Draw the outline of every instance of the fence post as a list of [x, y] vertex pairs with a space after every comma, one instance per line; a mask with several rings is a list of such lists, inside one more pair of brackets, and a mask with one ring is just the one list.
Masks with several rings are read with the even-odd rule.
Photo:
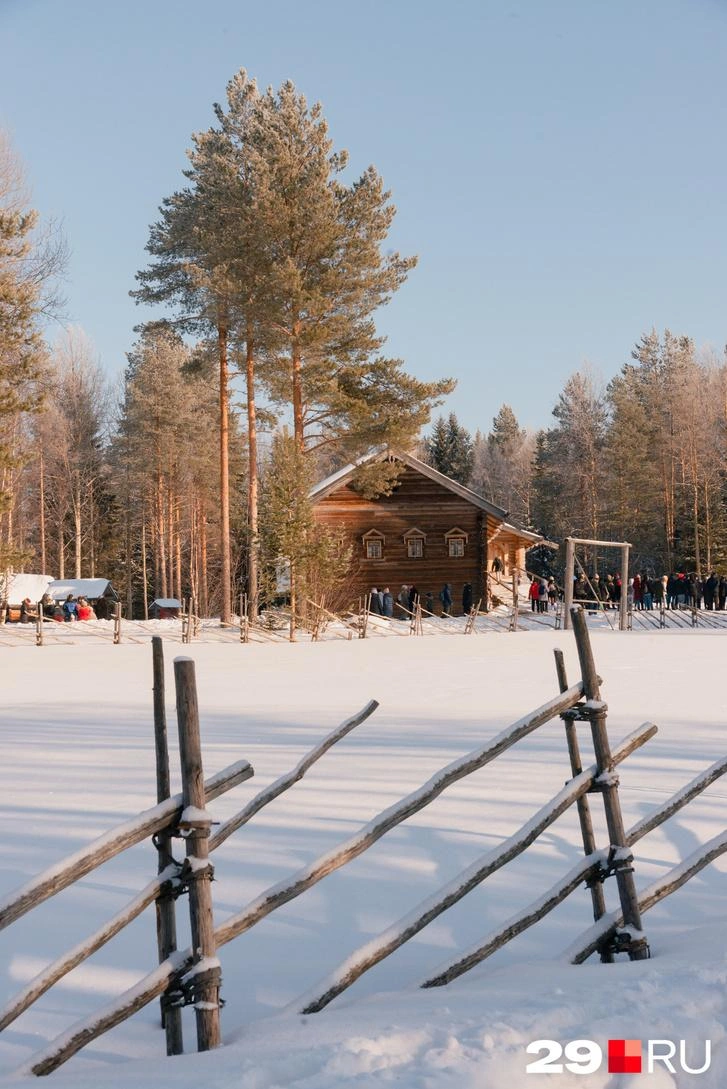
[[36, 620], [36, 646], [43, 646], [43, 602], [38, 602], [36, 606], [37, 611]]
[[[561, 717], [564, 723], [572, 775], [576, 776], [583, 771], [575, 719], [575, 715], [579, 713], [574, 709], [570, 712], [565, 712]], [[587, 796], [582, 796], [576, 802], [584, 850], [587, 856], [596, 851], [596, 844], [589, 804]], [[595, 922], [606, 913], [605, 897], [601, 881], [595, 879], [589, 883]], [[554, 654], [560, 692], [565, 692], [568, 687], [567, 676], [562, 649], [554, 649]], [[613, 957], [610, 951], [603, 949], [601, 953], [601, 962], [613, 962]]]
[[641, 930], [641, 919], [633, 871], [633, 857], [627, 845], [618, 791], [618, 777], [614, 774], [606, 723], [607, 705], [601, 701], [599, 678], [596, 672], [584, 611], [574, 608], [570, 613], [577, 645], [586, 702], [582, 712], [590, 722], [597, 768], [597, 780], [602, 793], [610, 843], [609, 866], [616, 877], [625, 927], [632, 927], [639, 936], [628, 938], [622, 949], [634, 960], [646, 959], [650, 955], [647, 941]]
[[[153, 698], [157, 791], [157, 801], [162, 802], [171, 796], [171, 789], [165, 705], [163, 639], [155, 635], [152, 639], [153, 677]], [[167, 959], [177, 948], [175, 899], [170, 888], [163, 889], [156, 901], [157, 939], [160, 964]], [[162, 1026], [165, 1030], [167, 1055], [183, 1054], [183, 1035], [181, 1009], [170, 1003], [168, 992], [160, 999]], [[170, 832], [166, 830], [158, 834], [155, 841], [158, 853], [158, 873], [162, 872], [172, 861]]]
[[248, 594], [240, 594], [240, 641], [248, 644], [250, 636], [250, 624], [248, 612]]
[[117, 602], [115, 606], [114, 619], [113, 644], [118, 646], [121, 642], [121, 603]]
[[174, 662], [176, 697], [182, 776], [183, 810], [180, 828], [185, 832], [187, 864], [186, 880], [189, 886], [189, 903], [192, 946], [197, 956], [196, 968], [191, 968], [191, 980], [196, 1019], [198, 1050], [203, 1051], [220, 1046], [219, 1006], [220, 970], [216, 955], [211, 890], [213, 870], [209, 860], [208, 844], [211, 821], [205, 809], [204, 783], [194, 661], [188, 658], [178, 657]]

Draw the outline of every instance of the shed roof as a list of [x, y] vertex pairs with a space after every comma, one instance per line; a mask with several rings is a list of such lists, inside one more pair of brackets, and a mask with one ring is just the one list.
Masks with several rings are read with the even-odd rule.
[[63, 600], [70, 594], [76, 597], [82, 596], [88, 599], [94, 600], [104, 597], [108, 597], [115, 601], [117, 596], [109, 580], [100, 578], [90, 579], [75, 579], [55, 580], [50, 583], [48, 591], [55, 600]]
[[156, 598], [151, 604], [151, 606], [157, 606], [161, 608], [181, 608], [181, 602], [176, 599], [170, 599]]
[[8, 577], [6, 589], [4, 596], [8, 603], [14, 605], [20, 604], [25, 598], [29, 598], [32, 602], [37, 602], [43, 597], [52, 581], [51, 576], [41, 574], [25, 573], [15, 573]]

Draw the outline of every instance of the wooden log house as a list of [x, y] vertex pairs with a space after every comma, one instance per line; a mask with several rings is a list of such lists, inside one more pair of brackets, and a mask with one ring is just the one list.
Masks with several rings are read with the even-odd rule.
[[[451, 585], [454, 615], [462, 612], [463, 585], [471, 584], [473, 601], [486, 607], [493, 579], [502, 589], [512, 577], [513, 569], [525, 569], [525, 552], [543, 539], [507, 521], [507, 512], [409, 454], [390, 450], [366, 456], [322, 481], [311, 492], [316, 520], [333, 529], [341, 529], [353, 548], [349, 586], [352, 600], [372, 590], [389, 587], [395, 599], [403, 584], [416, 586], [423, 606], [429, 592], [439, 613], [439, 594], [446, 582]], [[401, 473], [392, 494], [368, 500], [355, 489], [356, 469], [370, 461], [384, 458], [400, 463]]]

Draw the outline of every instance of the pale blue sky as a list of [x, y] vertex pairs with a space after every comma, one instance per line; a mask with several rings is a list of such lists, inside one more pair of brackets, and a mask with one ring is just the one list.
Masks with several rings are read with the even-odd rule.
[[67, 288], [68, 316], [90, 334], [110, 375], [121, 371], [142, 311], [128, 298], [160, 200], [180, 185], [190, 133], [212, 124], [212, 102], [223, 100], [227, 79], [242, 66], [264, 86], [290, 78], [309, 99], [322, 101], [336, 145], [348, 148], [354, 169], [375, 163], [399, 207], [391, 245], [420, 257], [420, 265], [378, 321], [395, 353], [422, 379], [452, 374], [460, 383], [447, 404], [467, 427], [487, 430], [501, 402], [509, 402], [525, 426], [545, 426], [563, 381], [587, 359], [607, 379], [619, 370], [640, 334], [653, 326], [684, 333], [720, 352], [727, 339], [727, 0], [393, 0], [248, 3], [243, 0], [123, 0], [0, 0], [0, 121], [25, 161], [37, 208], [62, 219], [72, 252]]

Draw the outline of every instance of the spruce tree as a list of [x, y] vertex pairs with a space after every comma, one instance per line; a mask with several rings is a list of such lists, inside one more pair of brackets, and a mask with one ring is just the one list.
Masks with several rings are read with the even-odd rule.
[[473, 465], [473, 442], [470, 433], [460, 425], [455, 414], [451, 413], [446, 420], [441, 416], [435, 422], [431, 435], [425, 444], [425, 450], [429, 464], [445, 475], [465, 485], [470, 481]]

